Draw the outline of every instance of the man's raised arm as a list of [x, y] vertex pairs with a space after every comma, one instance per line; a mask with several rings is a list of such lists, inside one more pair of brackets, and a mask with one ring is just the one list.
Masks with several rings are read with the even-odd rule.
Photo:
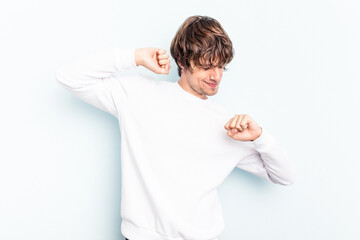
[[118, 118], [118, 113], [117, 108], [126, 102], [126, 81], [131, 81], [125, 76], [115, 78], [114, 73], [128, 69], [134, 68], [141, 65], [158, 74], [168, 74], [170, 67], [170, 62], [165, 50], [156, 48], [123, 49], [119, 48], [110, 48], [104, 50], [98, 51], [73, 63], [58, 68], [56, 72], [56, 80], [65, 88], [71, 92], [77, 97], [94, 106], [113, 115]]

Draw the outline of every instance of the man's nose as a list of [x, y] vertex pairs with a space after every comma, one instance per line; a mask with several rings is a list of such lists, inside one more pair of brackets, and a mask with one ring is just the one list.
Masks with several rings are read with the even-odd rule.
[[211, 77], [209, 78], [219, 80], [221, 78], [222, 72], [223, 69], [221, 68], [216, 67], [214, 68], [213, 68], [211, 72]]

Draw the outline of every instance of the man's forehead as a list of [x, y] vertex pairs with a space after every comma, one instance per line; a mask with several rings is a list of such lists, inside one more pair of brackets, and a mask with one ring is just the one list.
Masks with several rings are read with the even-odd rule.
[[[199, 58], [198, 62], [200, 62], [198, 63], [204, 66], [208, 66], [210, 65], [210, 61], [209, 59]], [[215, 59], [212, 63], [213, 66], [217, 66], [220, 65], [220, 59]], [[190, 61], [191, 66], [193, 67], [195, 64], [194, 65], [194, 61], [192, 58]]]

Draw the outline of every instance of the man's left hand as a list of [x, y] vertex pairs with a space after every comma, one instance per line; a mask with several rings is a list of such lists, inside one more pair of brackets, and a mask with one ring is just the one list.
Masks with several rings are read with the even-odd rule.
[[227, 135], [234, 139], [234, 140], [245, 141], [253, 141], [259, 137], [262, 133], [262, 129], [249, 115], [245, 114], [236, 114], [235, 116], [228, 121], [224, 127], [227, 131], [228, 129]]

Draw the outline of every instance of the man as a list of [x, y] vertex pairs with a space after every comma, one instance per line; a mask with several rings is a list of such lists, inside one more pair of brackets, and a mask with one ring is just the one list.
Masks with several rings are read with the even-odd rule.
[[122, 219], [121, 232], [129, 240], [216, 240], [224, 228], [222, 211], [216, 189], [236, 166], [277, 184], [288, 185], [294, 183], [295, 173], [292, 160], [274, 137], [264, 130], [247, 114], [232, 114], [207, 97], [217, 94], [225, 66], [233, 59], [233, 48], [230, 39], [217, 20], [206, 16], [193, 16], [186, 19], [177, 32], [171, 44], [171, 53], [178, 66], [179, 82], [160, 81], [153, 77], [142, 74], [128, 75], [118, 74], [123, 70], [142, 66], [158, 74], [168, 74], [171, 67], [169, 57], [164, 49], [152, 48], [127, 49], [115, 48], [103, 50], [73, 64], [57, 69], [56, 78], [61, 85], [83, 100], [115, 116], [118, 120], [121, 133], [122, 193], [121, 215]]

